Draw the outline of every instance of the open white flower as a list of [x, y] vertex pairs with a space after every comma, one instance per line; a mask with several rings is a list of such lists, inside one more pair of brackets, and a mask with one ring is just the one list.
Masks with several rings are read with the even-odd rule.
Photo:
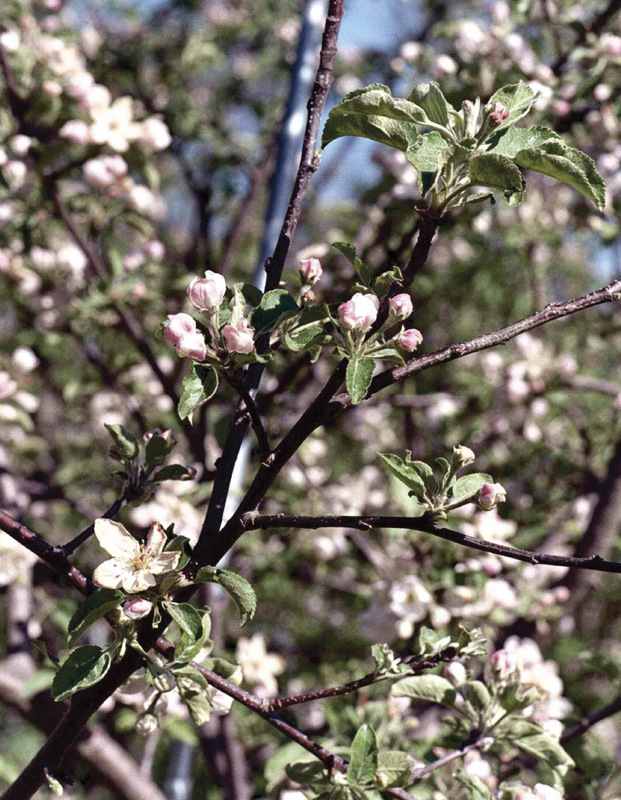
[[141, 592], [157, 584], [154, 576], [171, 571], [177, 566], [181, 554], [177, 551], [163, 552], [166, 541], [165, 531], [157, 521], [151, 525], [146, 543], [140, 543], [119, 523], [102, 518], [95, 520], [95, 534], [100, 544], [113, 558], [104, 562], [96, 568], [93, 574], [93, 582], [100, 587], [115, 589], [121, 587], [128, 593]]

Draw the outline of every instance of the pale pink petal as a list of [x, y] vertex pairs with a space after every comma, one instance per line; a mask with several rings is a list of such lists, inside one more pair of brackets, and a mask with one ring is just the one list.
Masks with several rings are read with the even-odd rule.
[[92, 577], [95, 584], [103, 588], [108, 588], [115, 589], [121, 586], [124, 576], [127, 572], [127, 562], [115, 559], [110, 559], [99, 565], [95, 570]]
[[138, 570], [134, 571], [128, 571], [124, 574], [122, 583], [125, 591], [129, 593], [135, 593], [147, 590], [150, 587], [154, 586], [156, 583], [155, 579], [151, 573], [151, 570]]
[[140, 547], [138, 542], [121, 524], [108, 519], [102, 518], [95, 520], [94, 526], [95, 534], [101, 547], [107, 551], [113, 557], [128, 561], [140, 555]]
[[150, 561], [149, 568], [150, 572], [154, 574], [159, 574], [171, 571], [176, 567], [179, 561], [181, 554], [179, 551], [169, 551], [156, 556]]
[[155, 522], [150, 527], [146, 543], [146, 552], [152, 555], [159, 555], [163, 550], [167, 540], [164, 528], [159, 523]]

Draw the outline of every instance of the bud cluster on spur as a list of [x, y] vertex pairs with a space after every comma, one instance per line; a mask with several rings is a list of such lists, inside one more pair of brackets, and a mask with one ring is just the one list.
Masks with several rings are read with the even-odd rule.
[[490, 511], [496, 508], [497, 504], [506, 500], [506, 490], [498, 483], [494, 483], [492, 477], [485, 473], [472, 473], [458, 477], [460, 472], [475, 461], [475, 453], [469, 448], [459, 444], [453, 448], [452, 459], [438, 458], [436, 462], [440, 469], [439, 477], [430, 465], [424, 462], [412, 459], [411, 451], [406, 451], [405, 460], [391, 453], [378, 453], [379, 457], [390, 472], [410, 489], [409, 493], [424, 507], [426, 513], [434, 519], [442, 520], [447, 518], [447, 513], [470, 503], [475, 503], [480, 510]]
[[[356, 269], [357, 277], [350, 299], [336, 305], [316, 300], [315, 288], [325, 270], [317, 257], [301, 259], [298, 270], [300, 286], [296, 292], [281, 288], [263, 293], [253, 285], [243, 283], [227, 284], [223, 276], [208, 269], [202, 277], [193, 277], [187, 288], [187, 296], [194, 310], [192, 314], [184, 312], [169, 315], [161, 330], [161, 337], [175, 349], [178, 356], [192, 361], [189, 374], [185, 377], [179, 408], [181, 419], [191, 419], [194, 411], [214, 395], [221, 378], [237, 386], [243, 368], [254, 362], [268, 363], [280, 347], [295, 354], [308, 350], [314, 362], [324, 347], [330, 347], [349, 362], [346, 383], [353, 404], [360, 402], [368, 390], [377, 360], [404, 365], [404, 356], [415, 351], [424, 340], [420, 330], [396, 328], [413, 314], [413, 304], [409, 293], [393, 293], [402, 276], [398, 267], [375, 276], [370, 268], [364, 266], [349, 243], [335, 243], [335, 247], [348, 257]], [[382, 325], [372, 332], [378, 317], [381, 299], [387, 296], [388, 313]]]

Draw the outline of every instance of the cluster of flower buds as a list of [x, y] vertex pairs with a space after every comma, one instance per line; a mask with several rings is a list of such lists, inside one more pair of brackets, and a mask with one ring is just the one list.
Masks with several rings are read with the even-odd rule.
[[493, 125], [496, 126], [509, 117], [510, 112], [501, 102], [496, 101], [485, 106], [484, 111]]
[[174, 347], [177, 355], [183, 358], [190, 358], [197, 361], [203, 361], [208, 353], [204, 334], [197, 329], [196, 321], [190, 315], [183, 313], [168, 316], [168, 320], [163, 329], [163, 338]]
[[498, 503], [506, 501], [506, 491], [502, 485], [498, 483], [485, 483], [478, 492], [476, 496], [476, 503], [481, 510], [488, 511], [492, 510], [496, 507]]
[[[369, 331], [377, 319], [379, 307], [379, 298], [374, 294], [370, 293], [364, 294], [356, 292], [350, 300], [340, 305], [338, 309], [338, 322], [340, 329], [344, 332], [354, 334], [358, 339]], [[410, 295], [402, 293], [390, 298], [388, 316], [385, 324], [380, 330], [391, 327], [395, 324], [406, 320], [413, 312], [413, 305]], [[416, 329], [400, 330], [390, 341], [395, 346], [407, 352], [414, 352], [423, 340], [422, 334]]]
[[254, 349], [254, 331], [246, 317], [241, 317], [219, 328], [219, 310], [224, 300], [227, 288], [224, 276], [207, 269], [204, 278], [194, 277], [187, 288], [187, 294], [193, 306], [206, 317], [206, 326], [210, 334], [211, 344], [207, 343], [204, 333], [198, 329], [196, 320], [185, 312], [167, 316], [168, 320], [163, 328], [163, 338], [173, 346], [180, 357], [203, 361], [209, 356], [215, 358], [229, 354], [251, 354]]

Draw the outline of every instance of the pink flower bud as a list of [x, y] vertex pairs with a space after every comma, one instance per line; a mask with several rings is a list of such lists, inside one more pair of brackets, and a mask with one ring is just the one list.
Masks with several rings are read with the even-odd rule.
[[108, 172], [116, 179], [124, 177], [128, 171], [128, 165], [124, 158], [120, 155], [112, 155], [108, 156], [104, 156], [102, 160]]
[[467, 678], [466, 668], [460, 663], [454, 662], [445, 666], [443, 674], [446, 679], [451, 682], [453, 686], [459, 686], [466, 682]]
[[497, 125], [510, 116], [510, 112], [501, 102], [496, 101], [493, 103], [487, 105], [485, 110], [488, 112], [491, 121]]
[[174, 346], [176, 346], [181, 337], [189, 333], [195, 333], [197, 329], [195, 320], [189, 315], [184, 313], [180, 313], [175, 315], [168, 315], [168, 320], [163, 329], [163, 337], [165, 341]]
[[199, 331], [187, 333], [180, 338], [175, 347], [178, 356], [182, 358], [190, 358], [197, 361], [203, 361], [206, 356], [206, 343], [203, 333]]
[[379, 300], [374, 294], [367, 294], [355, 293], [349, 301], [340, 305], [338, 309], [338, 315], [339, 325], [342, 330], [363, 333], [369, 330], [377, 318], [377, 314], [379, 306]]
[[316, 296], [313, 290], [308, 287], [301, 295], [300, 299], [303, 304], [310, 304], [316, 302]]
[[82, 120], [74, 119], [66, 122], [59, 131], [59, 135], [74, 145], [83, 146], [88, 145], [90, 136], [88, 125]]
[[308, 258], [300, 262], [299, 273], [303, 284], [310, 286], [314, 285], [320, 278], [323, 271], [320, 260], [316, 258]]
[[194, 278], [190, 283], [187, 289], [187, 293], [193, 305], [199, 310], [208, 312], [210, 314], [214, 313], [220, 305], [224, 297], [226, 290], [226, 282], [223, 276], [209, 270], [205, 274], [205, 279]]
[[490, 661], [492, 668], [501, 680], [505, 680], [521, 670], [522, 665], [520, 656], [515, 652], [505, 649], [501, 649], [492, 654]]
[[413, 305], [410, 295], [405, 293], [400, 293], [389, 300], [389, 315], [391, 321], [399, 322], [408, 318], [413, 312]]
[[246, 318], [241, 318], [236, 325], [228, 324], [221, 330], [224, 337], [227, 351], [233, 353], [250, 354], [254, 349], [254, 339], [253, 341], [254, 330], [250, 327]]
[[474, 462], [475, 458], [474, 452], [466, 446], [459, 445], [453, 447], [453, 463], [456, 465], [461, 467], [466, 466]]
[[401, 332], [397, 337], [395, 341], [397, 347], [408, 352], [414, 352], [423, 341], [423, 335], [418, 329], [409, 329]]
[[484, 483], [476, 496], [476, 501], [478, 506], [481, 510], [488, 511], [494, 509], [499, 502], [504, 502], [506, 499], [506, 491], [502, 485], [498, 483], [491, 484], [489, 483]]
[[123, 611], [126, 616], [133, 620], [138, 620], [149, 614], [152, 608], [152, 603], [145, 599], [139, 598], [135, 598], [125, 603], [123, 607]]

